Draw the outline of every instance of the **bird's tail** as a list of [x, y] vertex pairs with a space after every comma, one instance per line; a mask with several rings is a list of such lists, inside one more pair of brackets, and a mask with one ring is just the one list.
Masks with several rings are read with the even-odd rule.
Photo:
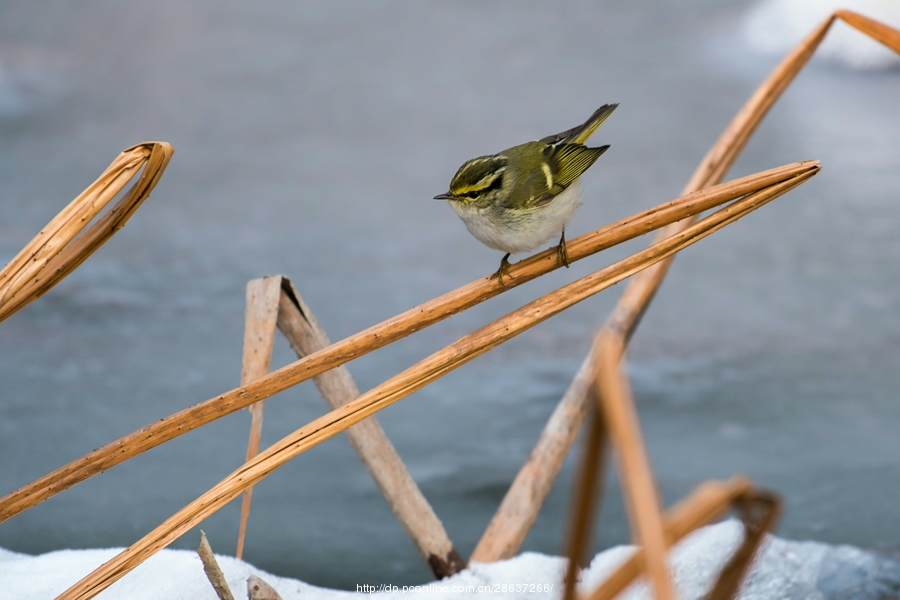
[[552, 136], [548, 136], [540, 141], [550, 144], [565, 143], [573, 143], [584, 144], [592, 134], [612, 113], [617, 108], [618, 103], [604, 105], [599, 108], [582, 124], [571, 129]]

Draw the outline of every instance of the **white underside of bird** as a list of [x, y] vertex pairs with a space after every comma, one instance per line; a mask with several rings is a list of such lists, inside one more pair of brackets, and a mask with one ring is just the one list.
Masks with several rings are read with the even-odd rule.
[[513, 254], [533, 250], [552, 239], [561, 235], [566, 225], [570, 221], [581, 202], [580, 176], [574, 180], [568, 187], [543, 206], [519, 213], [503, 209], [505, 213], [501, 214], [492, 206], [480, 208], [458, 201], [450, 201], [451, 205], [465, 224], [470, 233], [488, 247]]

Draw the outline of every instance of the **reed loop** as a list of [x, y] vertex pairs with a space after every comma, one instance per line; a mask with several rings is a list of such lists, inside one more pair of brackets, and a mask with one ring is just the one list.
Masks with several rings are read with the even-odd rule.
[[[0, 321], [4, 320], [28, 304], [41, 296], [82, 263], [121, 228], [149, 195], [162, 175], [173, 153], [173, 148], [167, 142], [145, 142], [122, 151], [100, 177], [51, 220], [0, 272]], [[82, 231], [124, 187], [143, 166], [144, 171], [125, 196], [86, 231]]]

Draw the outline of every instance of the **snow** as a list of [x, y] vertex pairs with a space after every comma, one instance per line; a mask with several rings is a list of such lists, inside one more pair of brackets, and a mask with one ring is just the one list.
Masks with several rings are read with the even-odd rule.
[[[780, 598], [836, 600], [843, 599], [872, 600], [900, 594], [900, 561], [848, 546], [833, 546], [816, 542], [798, 542], [769, 537], [740, 594], [741, 600], [756, 600]], [[384, 591], [389, 582], [360, 582], [359, 592], [371, 585], [373, 600], [401, 596], [414, 600], [525, 599], [559, 598], [564, 559], [535, 553], [524, 553], [512, 559], [492, 564], [473, 563], [468, 569], [448, 579], [406, 589], [400, 585]], [[53, 598], [112, 556], [121, 549], [64, 550], [31, 556], [0, 549], [0, 597], [24, 600]], [[200, 560], [194, 552], [183, 550], [162, 550], [97, 597], [103, 599], [216, 600], [216, 596], [204, 574]], [[700, 529], [676, 546], [672, 554], [672, 573], [683, 600], [703, 597], [719, 570], [740, 541], [741, 524], [733, 520]], [[245, 597], [248, 576], [255, 574], [275, 588], [284, 600], [334, 600], [359, 596], [357, 592], [325, 589], [260, 571], [248, 563], [226, 556], [216, 557], [236, 598]], [[581, 577], [580, 591], [588, 592], [616, 568], [633, 550], [621, 545], [597, 554]], [[620, 597], [629, 600], [650, 598], [646, 585], [638, 582]]]
[[[848, 9], [900, 29], [900, 0], [763, 0], [751, 10], [744, 25], [744, 34], [750, 46], [761, 53], [782, 55], [794, 46], [838, 8]], [[854, 68], [865, 69], [883, 69], [900, 64], [898, 54], [839, 20], [834, 24], [816, 54], [819, 57]]]

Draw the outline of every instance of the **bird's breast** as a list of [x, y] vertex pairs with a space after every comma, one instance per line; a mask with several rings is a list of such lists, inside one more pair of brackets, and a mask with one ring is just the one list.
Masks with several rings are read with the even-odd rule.
[[544, 206], [527, 209], [515, 209], [505, 208], [497, 204], [484, 207], [478, 207], [459, 201], [450, 201], [451, 205], [465, 224], [470, 233], [488, 247], [505, 252], [516, 253], [531, 251], [555, 237], [560, 235], [580, 204], [581, 191], [579, 178], [574, 181], [563, 191]]

